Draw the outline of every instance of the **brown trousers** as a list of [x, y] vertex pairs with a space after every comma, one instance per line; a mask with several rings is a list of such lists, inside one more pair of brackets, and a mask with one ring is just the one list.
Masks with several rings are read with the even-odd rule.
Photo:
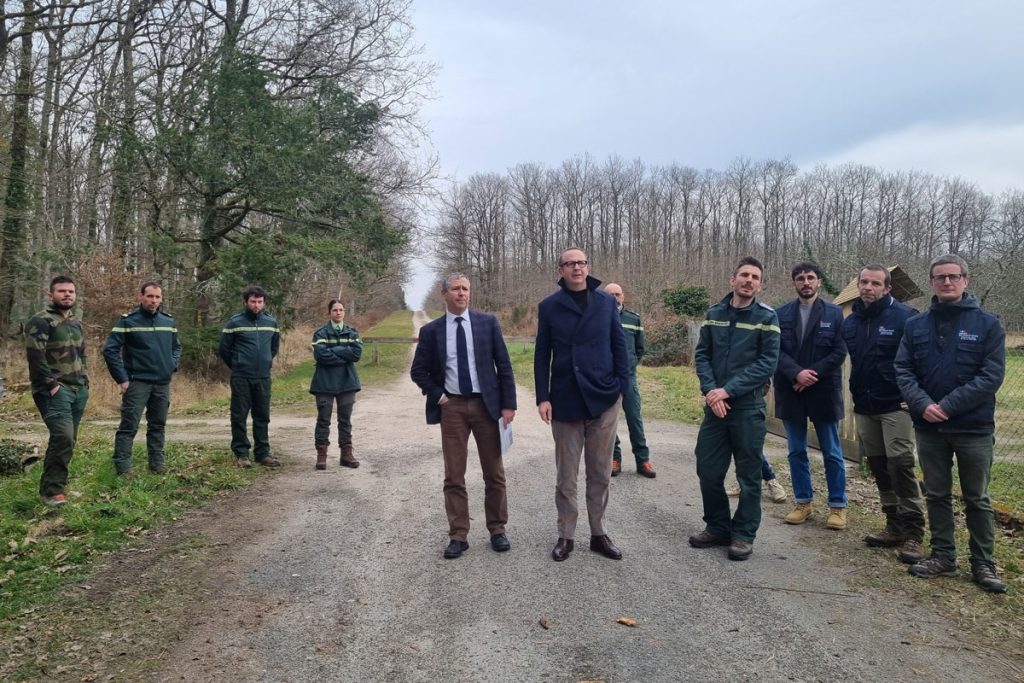
[[505, 476], [500, 447], [498, 424], [489, 414], [482, 399], [453, 396], [441, 407], [442, 448], [445, 468], [444, 491], [445, 507], [449, 524], [449, 535], [452, 540], [466, 540], [470, 526], [469, 502], [465, 481], [469, 435], [473, 433], [479, 455], [485, 488], [484, 506], [487, 527], [491, 535], [505, 532], [508, 517]]
[[551, 425], [555, 442], [556, 474], [555, 503], [558, 516], [558, 533], [560, 538], [573, 539], [578, 516], [577, 493], [577, 482], [581, 453], [585, 464], [586, 488], [586, 500], [591, 536], [606, 535], [603, 519], [608, 500], [612, 458], [618, 418], [621, 402], [621, 398], [596, 419], [567, 422], [552, 420]]

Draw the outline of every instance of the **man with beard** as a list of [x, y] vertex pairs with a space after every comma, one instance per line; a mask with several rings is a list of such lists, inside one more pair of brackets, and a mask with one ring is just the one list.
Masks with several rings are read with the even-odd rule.
[[868, 547], [900, 547], [899, 558], [910, 565], [924, 559], [922, 546], [925, 523], [924, 508], [915, 468], [912, 420], [903, 404], [893, 365], [906, 322], [917, 311], [895, 299], [891, 293], [891, 278], [888, 268], [872, 263], [861, 270], [858, 278], [859, 298], [854, 301], [852, 313], [845, 319], [842, 329], [851, 360], [849, 386], [854, 405], [857, 433], [876, 483], [886, 523], [885, 529], [865, 535], [864, 540]]
[[[742, 561], [750, 557], [761, 518], [761, 456], [766, 432], [764, 390], [777, 364], [779, 351], [779, 328], [777, 315], [772, 308], [755, 300], [762, 287], [763, 267], [757, 259], [747, 256], [739, 261], [730, 280], [732, 292], [707, 311], [695, 352], [696, 370], [706, 405], [695, 448], [696, 462], [703, 503], [706, 528], [688, 539], [693, 548], [728, 546], [728, 559]], [[736, 474], [741, 490], [736, 510], [730, 520], [730, 508], [724, 482], [731, 460], [735, 461]]]
[[895, 362], [896, 379], [913, 419], [920, 462], [923, 473], [931, 538], [931, 557], [910, 567], [908, 572], [923, 579], [957, 574], [954, 513], [952, 503], [953, 467], [955, 459], [966, 516], [973, 581], [987, 592], [1006, 592], [1005, 583], [997, 576], [994, 561], [995, 517], [988, 491], [993, 457], [996, 395], [1005, 375], [1005, 333], [997, 316], [981, 309], [976, 296], [965, 291], [970, 282], [967, 262], [953, 253], [933, 259], [928, 272], [933, 296], [929, 310], [907, 321]]
[[776, 416], [783, 421], [787, 438], [795, 507], [783, 520], [789, 524], [803, 524], [813, 513], [813, 490], [807, 448], [807, 421], [813, 423], [824, 461], [830, 511], [826, 521], [826, 528], [843, 531], [847, 525], [847, 504], [845, 466], [839, 435], [839, 420], [843, 418], [842, 375], [841, 367], [846, 355], [846, 347], [841, 332], [843, 317], [840, 307], [822, 300], [818, 296], [822, 281], [821, 271], [816, 264], [804, 262], [795, 265], [790, 274], [798, 297], [778, 309], [781, 338], [779, 361], [774, 380]]
[[69, 276], [57, 276], [51, 281], [48, 296], [50, 304], [45, 310], [32, 317], [27, 324], [25, 336], [27, 358], [33, 399], [49, 431], [49, 441], [45, 455], [39, 491], [44, 503], [52, 507], [64, 505], [67, 501], [65, 490], [68, 478], [68, 466], [73, 456], [79, 426], [88, 398], [88, 381], [83, 330], [82, 324], [73, 311], [76, 300], [76, 285]]

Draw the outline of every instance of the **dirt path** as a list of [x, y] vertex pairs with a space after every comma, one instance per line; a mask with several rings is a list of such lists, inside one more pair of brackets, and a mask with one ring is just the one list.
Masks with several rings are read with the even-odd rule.
[[[164, 651], [150, 653], [138, 677], [161, 681], [480, 681], [877, 680], [954, 681], [1009, 680], [1022, 672], [1011, 663], [972, 648], [949, 621], [897, 593], [871, 593], [849, 587], [845, 569], [832, 567], [799, 537], [830, 534], [818, 524], [795, 529], [780, 524], [786, 508], [768, 505], [753, 559], [744, 563], [729, 563], [721, 549], [699, 551], [688, 548], [685, 537], [703, 527], [692, 453], [696, 429], [672, 423], [651, 422], [647, 430], [659, 477], [649, 482], [628, 470], [612, 482], [608, 528], [626, 557], [617, 563], [586, 550], [586, 515], [581, 513], [576, 552], [563, 564], [548, 558], [555, 536], [551, 431], [537, 418], [532, 398], [520, 390], [514, 447], [507, 460], [511, 553], [492, 553], [483, 524], [479, 464], [471, 462], [468, 477], [474, 521], [468, 553], [456, 561], [441, 559], [446, 537], [439, 430], [424, 423], [422, 395], [406, 376], [392, 386], [366, 388], [355, 407], [354, 442], [363, 466], [356, 470], [339, 468], [335, 454], [327, 472], [313, 471], [312, 420], [274, 414], [271, 441], [287, 462], [283, 472], [167, 531], [154, 554], [121, 557], [111, 570], [123, 575], [137, 573], [164, 589], [162, 621], [173, 623]], [[189, 420], [183, 438], [226, 438], [226, 422]], [[636, 629], [615, 623], [621, 615], [638, 620]]]

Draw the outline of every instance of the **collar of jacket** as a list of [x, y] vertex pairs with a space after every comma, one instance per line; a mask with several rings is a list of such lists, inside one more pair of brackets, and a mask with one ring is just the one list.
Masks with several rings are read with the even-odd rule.
[[60, 318], [69, 318], [73, 316], [74, 312], [74, 308], [68, 309], [62, 309], [58, 308], [51, 303], [47, 306], [46, 311]]
[[254, 314], [252, 311], [247, 308], [245, 308], [242, 312], [244, 316], [251, 320], [255, 321], [259, 319], [259, 317], [263, 314], [262, 311]]
[[949, 316], [958, 315], [962, 312], [967, 310], [980, 308], [977, 297], [969, 292], [965, 292], [960, 300], [949, 302], [940, 302], [936, 296], [932, 297], [929, 310], [939, 316]]
[[[595, 291], [601, 285], [601, 281], [589, 275], [588, 274], [586, 281], [587, 289], [591, 291]], [[567, 293], [571, 292], [566, 288], [564, 276], [558, 280], [558, 286]]]
[[744, 312], [752, 309], [759, 303], [755, 297], [751, 302], [748, 306], [741, 308], [735, 308], [731, 303], [734, 294], [730, 292], [719, 302], [729, 310], [734, 310], [738, 312]]
[[866, 304], [859, 297], [855, 299], [852, 308], [853, 312], [867, 318], [874, 318], [880, 315], [886, 309], [893, 305], [894, 298], [892, 297], [891, 293], [887, 293], [880, 299], [870, 304]]

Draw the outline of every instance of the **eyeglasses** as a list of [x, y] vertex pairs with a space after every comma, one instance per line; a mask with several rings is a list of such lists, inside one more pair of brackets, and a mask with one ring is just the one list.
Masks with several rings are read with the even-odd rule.
[[950, 274], [936, 275], [930, 276], [930, 280], [934, 282], [939, 283], [947, 280], [952, 283], [956, 283], [961, 281], [965, 276], [961, 273], [954, 273]]
[[577, 260], [575, 261], [568, 261], [560, 263], [560, 267], [576, 268], [577, 267], [582, 268], [588, 265], [588, 260]]

